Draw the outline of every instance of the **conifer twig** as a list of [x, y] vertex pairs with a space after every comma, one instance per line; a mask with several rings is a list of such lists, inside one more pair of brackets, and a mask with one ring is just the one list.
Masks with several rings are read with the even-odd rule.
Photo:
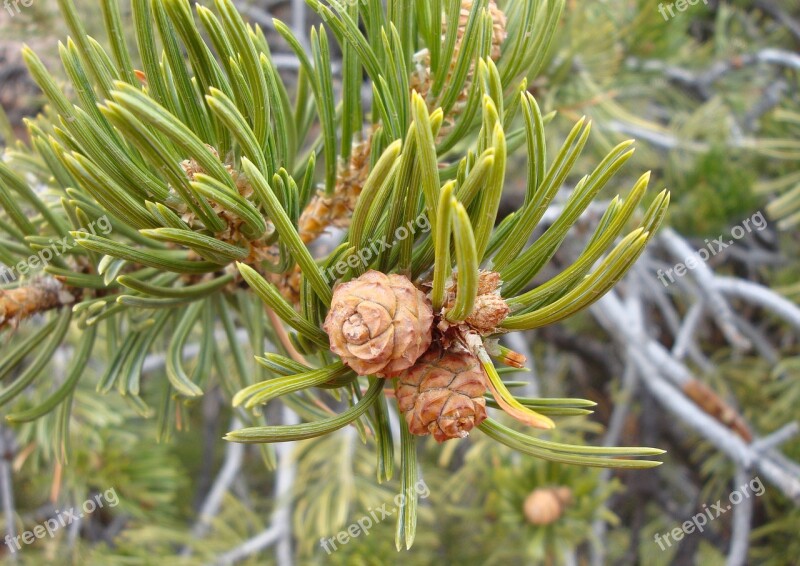
[[0, 331], [7, 326], [15, 326], [20, 322], [32, 316], [57, 308], [74, 303], [75, 297], [58, 280], [51, 278], [43, 278], [32, 281], [29, 285], [8, 290], [0, 290]]

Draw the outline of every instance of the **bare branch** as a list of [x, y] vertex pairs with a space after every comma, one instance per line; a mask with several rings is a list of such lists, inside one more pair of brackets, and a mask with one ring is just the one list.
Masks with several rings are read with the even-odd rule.
[[616, 292], [611, 291], [591, 308], [603, 326], [624, 345], [631, 358], [637, 366], [642, 382], [660, 403], [668, 410], [706, 439], [738, 465], [747, 468], [755, 467], [767, 480], [800, 505], [800, 475], [796, 474], [770, 455], [755, 450], [732, 431], [704, 412], [669, 381], [680, 384], [694, 378], [686, 367], [664, 351], [663, 347], [646, 336], [643, 328], [635, 326], [634, 321], [627, 313]]
[[[277, 445], [276, 450], [278, 459], [274, 498], [278, 503], [269, 528], [235, 548], [217, 558], [214, 564], [221, 566], [226, 566], [234, 564], [262, 551], [272, 545], [276, 545], [277, 563], [283, 566], [290, 566], [294, 563], [292, 547], [291, 514], [291, 496], [295, 473], [295, 467], [292, 454], [295, 445], [294, 441]], [[282, 413], [283, 424], [295, 424], [299, 422], [299, 417], [292, 411], [284, 406]]]
[[757, 441], [752, 444], [753, 449], [757, 451], [764, 451], [773, 449], [790, 440], [800, 433], [800, 423], [796, 422], [791, 422], [769, 435]]
[[[192, 537], [197, 538], [203, 538], [207, 533], [214, 518], [219, 513], [224, 496], [229, 490], [240, 471], [245, 450], [245, 445], [231, 442], [227, 444], [223, 465], [198, 514], [198, 518], [192, 529]], [[230, 425], [230, 430], [241, 428], [241, 422], [234, 416]], [[187, 555], [191, 552], [186, 548], [183, 555]]]
[[672, 354], [676, 359], [681, 360], [685, 357], [687, 351], [691, 346], [698, 325], [704, 310], [703, 303], [699, 301], [692, 305], [686, 315], [678, 333], [672, 350]]
[[247, 541], [240, 546], [221, 556], [213, 563], [219, 566], [227, 566], [232, 565], [253, 555], [276, 543], [280, 538], [282, 527], [274, 525], [272, 527]]
[[793, 303], [766, 287], [747, 281], [730, 277], [715, 277], [714, 282], [716, 289], [725, 294], [735, 296], [771, 311], [796, 328], [800, 330], [800, 309]]
[[[740, 333], [736, 326], [732, 309], [714, 285], [715, 276], [707, 264], [696, 257], [695, 266], [690, 272], [697, 284], [704, 299], [704, 303], [707, 307], [728, 341], [735, 347], [739, 349], [748, 349], [750, 345], [749, 341]], [[659, 234], [659, 238], [666, 248], [676, 260], [683, 261], [696, 256], [696, 253], [683, 238], [670, 228], [665, 228]]]
[[[754, 497], [745, 497], [735, 506], [732, 525], [731, 543], [727, 560], [725, 566], [744, 566], [747, 562], [747, 556], [753, 515], [754, 503]], [[739, 468], [735, 475], [735, 488], [747, 484], [751, 478], [749, 473], [744, 468]]]
[[755, 0], [754, 4], [756, 7], [764, 12], [786, 27], [797, 40], [800, 41], [800, 23], [793, 18], [786, 12], [781, 9], [777, 4], [769, 0]]
[[[294, 563], [293, 557], [291, 519], [292, 509], [292, 494], [296, 470], [296, 466], [293, 456], [293, 452], [295, 448], [295, 443], [279, 443], [276, 447], [278, 459], [278, 466], [275, 487], [275, 500], [281, 502], [273, 514], [272, 527], [283, 527], [276, 548], [276, 556], [278, 564], [290, 566]], [[282, 422], [286, 425], [292, 425], [300, 422], [299, 417], [285, 405], [282, 409]]]

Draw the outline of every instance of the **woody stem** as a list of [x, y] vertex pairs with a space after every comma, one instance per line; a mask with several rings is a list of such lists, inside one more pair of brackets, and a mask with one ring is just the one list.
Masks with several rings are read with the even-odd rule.
[[76, 299], [70, 292], [66, 290], [60, 282], [51, 278], [46, 278], [33, 281], [29, 285], [9, 290], [0, 290], [0, 330], [10, 325], [14, 325], [32, 316], [73, 303]]

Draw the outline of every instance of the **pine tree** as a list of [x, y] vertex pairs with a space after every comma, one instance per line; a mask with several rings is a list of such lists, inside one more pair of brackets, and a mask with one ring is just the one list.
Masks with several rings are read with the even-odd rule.
[[[72, 37], [58, 48], [70, 88], [64, 89], [31, 49], [22, 52], [31, 74], [49, 101], [46, 113], [26, 122], [31, 143], [19, 144], [0, 167], [0, 261], [7, 265], [0, 291], [0, 330], [3, 334], [0, 401], [12, 423], [35, 421], [55, 410], [66, 428], [75, 392], [93, 360], [108, 358], [96, 384], [98, 394], [115, 390], [142, 415], [157, 414], [167, 430], [172, 420], [185, 420], [203, 394], [218, 385], [246, 427], [228, 432], [227, 441], [267, 445], [322, 436], [352, 424], [375, 439], [380, 481], [394, 476], [394, 443], [401, 445], [400, 475], [404, 489], [420, 480], [415, 435], [433, 434], [438, 441], [463, 437], [475, 428], [496, 442], [541, 459], [599, 467], [647, 468], [659, 462], [634, 458], [658, 456], [661, 450], [570, 445], [549, 441], [486, 417], [485, 406], [497, 406], [522, 424], [545, 430], [555, 427], [554, 417], [586, 414], [587, 400], [522, 398], [511, 394], [507, 377], [526, 363], [523, 357], [500, 344], [506, 334], [550, 325], [587, 308], [610, 290], [636, 261], [664, 218], [670, 194], [661, 191], [640, 214], [650, 175], [644, 173], [625, 196], [612, 199], [575, 263], [547, 281], [537, 279], [581, 215], [634, 154], [629, 140], [618, 144], [572, 188], [559, 216], [539, 238], [529, 241], [544, 213], [572, 174], [592, 131], [590, 120], [578, 119], [555, 154], [549, 156], [546, 126], [551, 120], [527, 89], [540, 73], [564, 6], [562, 1], [472, 1], [307, 3], [327, 23], [310, 31], [310, 56], [288, 26], [276, 19], [275, 28], [296, 53], [301, 68], [295, 85], [283, 81], [261, 27], [247, 25], [230, 0], [192, 10], [187, 0], [132, 0], [136, 52], [129, 51], [117, 2], [102, 1], [109, 50], [87, 34], [72, 0], [58, 1]], [[518, 152], [527, 156], [527, 182], [522, 203], [510, 215], [499, 215], [509, 161]], [[397, 546], [411, 547], [415, 534], [417, 501], [411, 496], [398, 515]], [[262, 408], [277, 398], [303, 418], [301, 424], [269, 425]], [[66, 379], [55, 387], [45, 375], [63, 344], [74, 344]], [[142, 381], [142, 367], [150, 353], [164, 350], [167, 383]], [[342, 51], [341, 97], [335, 96], [331, 42]], [[399, 439], [392, 437], [392, 379], [402, 413]], [[333, 226], [339, 236], [332, 250], [313, 242]], [[50, 436], [63, 458], [66, 430]], [[372, 89], [371, 108], [361, 97], [365, 77]], [[200, 351], [185, 359], [185, 346], [196, 339]], [[434, 381], [444, 366], [451, 377], [445, 384]], [[39, 327], [30, 322], [40, 314], [47, 320]]]

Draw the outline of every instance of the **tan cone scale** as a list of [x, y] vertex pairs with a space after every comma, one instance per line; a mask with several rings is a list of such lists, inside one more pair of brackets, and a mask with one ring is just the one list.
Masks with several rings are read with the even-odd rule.
[[323, 327], [330, 338], [331, 350], [341, 357], [342, 361], [360, 375], [375, 375], [379, 377], [392, 377], [412, 366], [431, 345], [433, 316], [431, 304], [424, 294], [405, 276], [369, 271], [358, 278], [335, 288], [331, 307]]
[[456, 438], [463, 438], [487, 417], [484, 394], [487, 388], [486, 377], [477, 358], [466, 351], [444, 351], [435, 345], [411, 368], [398, 376], [396, 392], [399, 408], [404, 414], [411, 433], [422, 436], [432, 434], [438, 442]]

